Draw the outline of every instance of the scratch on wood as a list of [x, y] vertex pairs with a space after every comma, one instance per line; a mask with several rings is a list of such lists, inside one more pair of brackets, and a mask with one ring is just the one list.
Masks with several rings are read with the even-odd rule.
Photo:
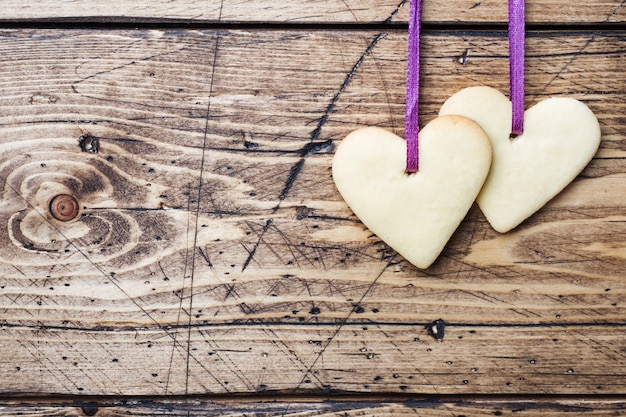
[[227, 291], [224, 297], [224, 303], [231, 295], [232, 293], [233, 298], [239, 299], [240, 298], [238, 294], [235, 290], [235, 284], [223, 284], [223, 285]]
[[[323, 114], [318, 120], [316, 128], [311, 132], [310, 141], [301, 151], [302, 158], [291, 167], [289, 175], [279, 196], [279, 200], [283, 201], [288, 195], [304, 165], [306, 157], [312, 155], [320, 150], [326, 149], [332, 145], [332, 140], [325, 141], [320, 144], [314, 143], [319, 139], [323, 126], [327, 123], [329, 115], [334, 111], [335, 106], [342, 94], [350, 83], [364, 61], [381, 39], [387, 37], [386, 33], [380, 33], [375, 36], [347, 75], [339, 89], [326, 108]], [[273, 210], [275, 211], [280, 207], [278, 206]]]
[[[139, 62], [146, 62], [156, 58], [178, 53], [181, 51], [177, 50], [175, 51], [171, 51], [153, 54], [137, 59], [131, 61], [117, 66], [113, 68], [105, 70], [99, 71], [90, 75], [85, 76], [74, 82], [71, 86], [74, 92], [79, 93], [76, 89], [76, 85], [95, 77], [105, 74], [111, 73], [116, 71], [122, 69], [135, 65]], [[78, 69], [90, 61], [85, 61], [76, 67], [75, 70], [76, 75], [80, 75], [78, 73]], [[142, 41], [134, 41], [131, 45], [132, 46]]]
[[596, 35], [594, 32], [591, 36], [579, 50], [575, 53], [572, 56], [563, 66], [550, 80], [541, 90], [540, 92], [534, 95], [533, 99], [530, 104], [532, 104], [539, 96], [544, 94], [546, 89], [556, 80], [560, 77], [562, 73], [566, 71], [569, 66], [575, 61], [577, 57], [581, 55], [584, 50], [592, 43], [594, 42]]
[[[178, 309], [176, 320], [176, 328], [180, 325], [182, 314], [184, 310], [183, 307], [184, 292], [185, 286], [185, 277], [187, 274], [187, 270], [189, 254], [189, 248], [185, 249], [182, 283], [181, 289], [174, 291], [174, 294], [179, 298]], [[173, 332], [172, 335], [172, 347], [171, 345], [169, 364], [166, 378], [165, 389], [165, 394], [168, 394], [174, 362], [174, 354], [176, 350], [180, 345], [178, 338], [178, 332]], [[186, 232], [187, 240], [189, 239], [190, 225], [190, 216], [191, 212], [190, 207], [190, 199], [188, 198], [186, 210], [188, 214], [187, 219], [187, 225]], [[187, 188], [188, 190], [186, 194], [188, 196], [190, 195], [190, 191], [191, 185], [188, 183]], [[166, 275], [159, 261], [159, 266], [164, 276]]]
[[388, 16], [384, 22], [386, 24], [387, 24], [391, 23], [394, 17], [395, 17], [402, 7], [404, 7], [407, 2], [407, 0], [402, 0], [398, 5], [394, 11]]
[[608, 22], [612, 17], [616, 15], [619, 10], [620, 9], [626, 4], [626, 0], [623, 0], [606, 18], [603, 22], [604, 23]]
[[355, 22], [358, 22], [358, 19], [354, 12], [346, 0], [342, 0], [342, 2], [346, 7], [350, 13], [353, 17]]
[[352, 80], [358, 71], [364, 61], [381, 39], [385, 38], [388, 34], [384, 33], [378, 33], [373, 39], [359, 58], [358, 60], [347, 75], [338, 91], [332, 99], [321, 118], [318, 120], [318, 124], [311, 134], [311, 141], [314, 141], [318, 139], [321, 133], [322, 128], [326, 123], [330, 114], [333, 112], [334, 108], [340, 97]]
[[198, 247], [198, 250], [200, 254], [210, 268], [213, 268], [213, 265], [207, 253], [202, 250], [203, 249]]
[[[194, 280], [195, 276], [195, 261], [199, 227], [199, 218], [202, 198], [203, 176], [205, 161], [206, 148], [208, 137], [209, 121], [211, 113], [211, 99], [213, 95], [215, 74], [218, 54], [221, 37], [221, 33], [217, 31], [211, 66], [211, 71], [209, 89], [209, 95], [207, 105], [201, 157], [200, 166], [198, 191], [197, 195], [194, 231], [193, 248], [191, 259], [191, 271], [189, 301], [188, 320], [186, 370], [185, 377], [185, 394], [189, 393], [190, 362], [191, 352], [191, 337], [193, 310]], [[221, 20], [223, 2], [222, 2], [219, 15]], [[224, 383], [220, 382], [221, 386]]]
[[[345, 317], [338, 325], [333, 333], [328, 339], [325, 345], [320, 350], [313, 361], [307, 369], [297, 386], [296, 389], [300, 388], [310, 376], [314, 367], [321, 358], [327, 349], [342, 329], [347, 323], [350, 318], [355, 312], [354, 308], [351, 308]], [[362, 304], [363, 301], [376, 285], [379, 280], [387, 269], [394, 264], [394, 258], [398, 255], [394, 255], [386, 264], [383, 268], [370, 284], [368, 285], [366, 290], [356, 303], [358, 305]]]
[[294, 183], [303, 166], [305, 161], [304, 157], [291, 167], [290, 172], [285, 183], [285, 185], [279, 197], [280, 202], [286, 198]]
[[272, 219], [268, 219], [261, 232], [257, 241], [253, 247], [249, 252], [249, 254], [243, 265], [242, 269], [242, 273], [247, 268], [249, 264], [252, 260], [260, 243], [262, 240], [264, 235], [272, 224], [273, 220]]
[[[235, 360], [233, 360], [231, 356], [227, 354], [229, 352], [235, 352], [246, 353], [250, 351], [249, 349], [222, 349], [216, 340], [205, 338], [205, 339], [209, 345], [213, 345], [214, 347], [210, 354], [211, 356], [215, 355], [223, 365], [227, 367], [230, 372], [235, 376], [250, 390], [254, 389], [255, 385], [247, 377]], [[206, 331], [199, 331], [200, 336], [210, 336], [210, 334]], [[222, 353], [226, 353], [223, 356]]]

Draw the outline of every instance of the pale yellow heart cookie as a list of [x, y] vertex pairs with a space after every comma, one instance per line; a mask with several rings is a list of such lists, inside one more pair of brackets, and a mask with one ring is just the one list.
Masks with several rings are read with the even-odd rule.
[[600, 144], [600, 126], [595, 116], [585, 104], [570, 98], [551, 98], [540, 102], [525, 112], [524, 134], [510, 140], [512, 104], [501, 92], [489, 87], [471, 87], [460, 91], [448, 99], [441, 108], [440, 115], [462, 115], [477, 122], [489, 136], [493, 150], [493, 161], [489, 175], [477, 199], [478, 204], [494, 229], [500, 232], [506, 232], [514, 228], [538, 210], [570, 183], [592, 159]]
[[364, 128], [351, 133], [339, 145], [334, 157], [332, 170], [335, 183], [345, 201], [359, 218], [369, 229], [410, 262], [420, 268], [427, 268], [433, 263], [472, 205], [488, 173], [491, 161], [491, 149], [488, 137], [476, 123], [462, 116], [444, 116], [431, 121], [419, 134], [419, 172], [412, 174], [406, 174], [406, 147], [404, 139], [383, 129], [372, 127]]

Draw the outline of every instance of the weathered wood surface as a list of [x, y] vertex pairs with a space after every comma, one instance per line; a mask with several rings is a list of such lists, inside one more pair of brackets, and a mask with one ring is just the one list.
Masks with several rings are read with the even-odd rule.
[[43, 393], [99, 395], [172, 395], [256, 393], [262, 394], [301, 393], [337, 394], [343, 393], [464, 394], [480, 393], [501, 394], [624, 394], [626, 381], [623, 363], [623, 326], [511, 326], [449, 325], [443, 343], [435, 340], [426, 332], [424, 324], [396, 325], [367, 321], [363, 323], [279, 325], [274, 323], [249, 324], [164, 326], [160, 328], [96, 329], [33, 327], [3, 328], [3, 357], [9, 359], [2, 367], [2, 393], [6, 395]]
[[[105, 2], [94, 0], [43, 0], [35, 2], [26, 2], [19, 0], [4, 0], [0, 9], [0, 21], [53, 21], [78, 19], [108, 22], [148, 21], [156, 22], [189, 21], [199, 23], [203, 22], [302, 23], [355, 23], [406, 22], [408, 18], [408, 2], [404, 0], [382, 0], [308, 1], [304, 0], [280, 2], [263, 0], [236, 2], [231, 1], [161, 0], [149, 0], [131, 1], [117, 0]], [[626, 23], [626, 9], [623, 0], [527, 0], [527, 22], [532, 23]], [[507, 23], [507, 5], [505, 0], [430, 0], [423, 3], [423, 20], [430, 23]]]
[[487, 397], [447, 397], [443, 399], [420, 397], [393, 400], [365, 399], [356, 397], [344, 398], [310, 399], [295, 398], [261, 399], [240, 398], [236, 401], [227, 401], [195, 399], [171, 400], [131, 399], [120, 400], [102, 398], [52, 402], [48, 400], [27, 400], [11, 401], [0, 407], [0, 416], [28, 415], [33, 417], [46, 416], [96, 416], [100, 417], [139, 416], [143, 417], [156, 416], [188, 417], [195, 416], [297, 416], [301, 417], [316, 416], [381, 416], [429, 415], [434, 417], [463, 416], [504, 416], [511, 415], [551, 417], [564, 415], [607, 416], [622, 415], [626, 410], [626, 400], [607, 397], [593, 398], [574, 398], [552, 397], [537, 399], [505, 396], [501, 398]]
[[[626, 394], [626, 281], [626, 109], [625, 32], [529, 33], [527, 52], [527, 105], [552, 95], [565, 95], [584, 100], [601, 120], [603, 138], [598, 155], [572, 186], [515, 231], [502, 236], [491, 229], [477, 208], [472, 209], [435, 266], [419, 272], [387, 248], [355, 218], [335, 190], [330, 173], [333, 148], [349, 131], [364, 125], [379, 125], [403, 134], [405, 31], [353, 31], [7, 30], [0, 33], [0, 175], [3, 193], [0, 209], [0, 393], [5, 394], [171, 395], [276, 392]], [[437, 32], [425, 35], [423, 51], [422, 123], [432, 119], [445, 98], [466, 85], [487, 84], [506, 92], [509, 87], [506, 34]], [[64, 193], [76, 195], [82, 209], [77, 221], [56, 222], [47, 210], [51, 196]], [[439, 318], [449, 323], [443, 342], [429, 336], [424, 325]], [[78, 142], [98, 140], [98, 153], [83, 152]], [[463, 66], [458, 58], [469, 49], [469, 58]]]

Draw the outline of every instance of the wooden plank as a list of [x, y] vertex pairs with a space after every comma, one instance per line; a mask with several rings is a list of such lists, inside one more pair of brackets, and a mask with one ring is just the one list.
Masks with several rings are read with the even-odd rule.
[[149, 417], [154, 416], [190, 417], [195, 416], [304, 416], [339, 416], [346, 417], [367, 415], [386, 416], [423, 415], [436, 416], [502, 416], [514, 413], [532, 417], [536, 416], [547, 417], [568, 415], [603, 416], [614, 416], [626, 411], [626, 403], [625, 399], [607, 398], [560, 398], [556, 397], [526, 398], [517, 396], [497, 398], [487, 397], [407, 398], [403, 400], [389, 400], [333, 398], [319, 400], [302, 398], [254, 399], [245, 398], [234, 401], [206, 400], [200, 399], [178, 400], [128, 399], [123, 401], [106, 399], [65, 401], [29, 400], [6, 402], [0, 404], [0, 416], [28, 415], [33, 417], [44, 416], [91, 416], [96, 415], [100, 417], [131, 416]]
[[122, 395], [277, 394], [300, 393], [323, 395], [347, 393], [452, 394], [624, 394], [626, 390], [626, 361], [624, 357], [624, 326], [512, 326], [448, 325], [442, 342], [428, 334], [424, 323], [401, 325], [366, 321], [359, 323], [316, 324], [313, 317], [296, 325], [274, 323], [176, 326], [148, 326], [123, 329], [84, 329], [67, 326], [51, 327], [41, 326], [2, 327], [0, 352], [6, 359], [0, 369], [3, 382], [0, 394]]
[[[111, 22], [153, 21], [157, 22], [178, 21], [203, 22], [236, 22], [315, 23], [357, 23], [408, 22], [408, 7], [403, 7], [406, 1], [391, 0], [377, 1], [372, 0], [346, 1], [308, 1], [270, 2], [263, 0], [240, 2], [178, 0], [174, 1], [166, 0], [117, 1], [104, 3], [94, 0], [47, 0], [31, 3], [15, 0], [6, 0], [0, 12], [0, 21], [27, 21], [31, 20], [56, 21], [67, 19], [81, 19]], [[626, 23], [626, 9], [622, 0], [584, 0], [573, 2], [565, 0], [528, 0], [527, 5], [527, 22], [532, 23]], [[507, 2], [490, 0], [461, 0], [453, 2], [442, 0], [424, 1], [423, 18], [426, 23], [507, 23]]]
[[[624, 329], [626, 282], [625, 232], [626, 184], [624, 32], [529, 33], [527, 65], [527, 105], [550, 95], [567, 95], [586, 101], [602, 124], [603, 141], [597, 157], [572, 186], [517, 230], [503, 236], [492, 231], [477, 208], [473, 208], [439, 260], [430, 270], [417, 271], [375, 238], [355, 218], [335, 190], [329, 170], [334, 145], [351, 130], [364, 125], [378, 125], [403, 134], [405, 31], [180, 31], [11, 30], [0, 33], [0, 174], [3, 200], [0, 209], [0, 343], [2, 393], [149, 395], [275, 391], [281, 392], [544, 393], [625, 393]], [[422, 123], [432, 119], [445, 98], [464, 86], [486, 83], [507, 92], [508, 62], [506, 34], [437, 32], [424, 36]], [[53, 220], [47, 208], [52, 195], [70, 193], [80, 201], [81, 217], [67, 224]], [[440, 318], [451, 324], [443, 344], [428, 338], [423, 325]], [[82, 152], [78, 142], [97, 138], [98, 153]], [[463, 65], [457, 59], [469, 49], [469, 60]]]

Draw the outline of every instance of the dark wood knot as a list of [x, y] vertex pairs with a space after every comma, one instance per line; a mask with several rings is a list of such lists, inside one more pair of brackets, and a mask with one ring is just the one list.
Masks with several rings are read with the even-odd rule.
[[79, 212], [79, 204], [77, 200], [74, 196], [67, 194], [59, 194], [52, 199], [50, 203], [49, 208], [51, 213], [54, 218], [60, 221], [69, 221], [74, 219], [78, 216]]

